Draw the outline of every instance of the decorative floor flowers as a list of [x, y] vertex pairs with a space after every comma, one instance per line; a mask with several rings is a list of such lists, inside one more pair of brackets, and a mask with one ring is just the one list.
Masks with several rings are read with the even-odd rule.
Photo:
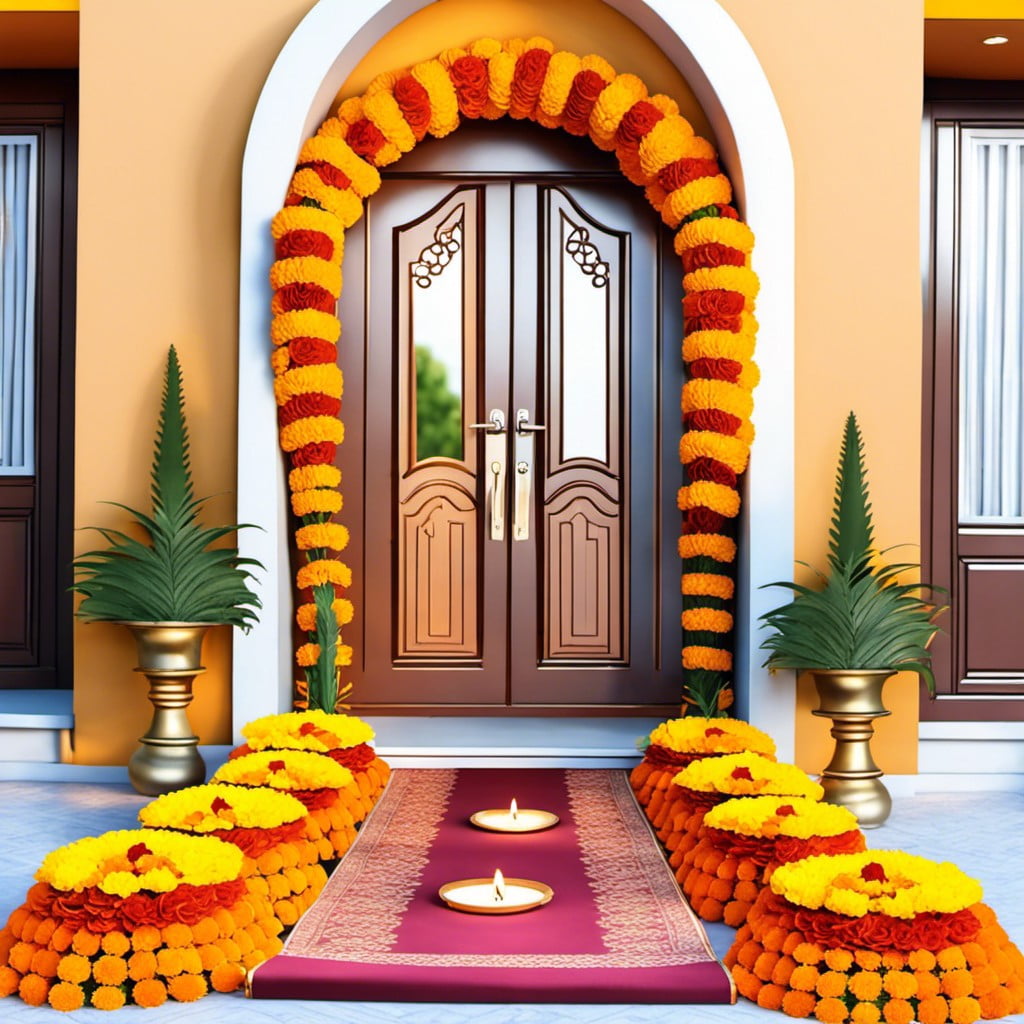
[[381, 187], [379, 168], [392, 164], [428, 135], [441, 139], [457, 128], [461, 118], [526, 119], [590, 139], [598, 148], [615, 153], [624, 176], [640, 188], [675, 236], [675, 248], [681, 259], [687, 380], [681, 398], [684, 429], [679, 451], [688, 482], [680, 491], [684, 647], [682, 651], [684, 698], [708, 715], [727, 705], [731, 677], [736, 545], [733, 524], [741, 506], [737, 481], [746, 468], [754, 431], [750, 420], [758, 371], [752, 359], [757, 325], [753, 313], [759, 283], [750, 265], [754, 236], [732, 205], [732, 189], [709, 142], [696, 136], [672, 98], [651, 93], [635, 74], [620, 74], [602, 57], [557, 50], [549, 40], [539, 38], [499, 40], [484, 38], [374, 79], [363, 95], [346, 99], [302, 147], [283, 207], [272, 222], [276, 261], [271, 268], [273, 367], [281, 446], [293, 466], [289, 475], [298, 549], [307, 555], [295, 582], [303, 598], [296, 619], [307, 638], [295, 655], [305, 677], [297, 683], [300, 706], [334, 711], [347, 690], [337, 673], [351, 662], [352, 650], [340, 642], [339, 631], [355, 614], [344, 594], [352, 573], [335, 555], [346, 547], [349, 535], [332, 517], [341, 510], [340, 473], [332, 463], [345, 431], [340, 418], [343, 381], [335, 360], [342, 327], [336, 316], [345, 232], [362, 214], [364, 201]]
[[993, 911], [981, 902], [981, 886], [954, 866], [895, 851], [870, 851], [842, 856], [815, 856], [778, 867], [750, 912], [726, 958], [740, 993], [763, 1007], [832, 1024], [911, 1024], [969, 1024], [981, 1018], [994, 1019], [1024, 1010], [1024, 958], [999, 925]]

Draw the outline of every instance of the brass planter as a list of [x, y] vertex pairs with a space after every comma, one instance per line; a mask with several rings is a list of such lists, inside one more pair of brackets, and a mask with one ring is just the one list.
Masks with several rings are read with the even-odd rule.
[[140, 746], [128, 763], [129, 778], [134, 788], [144, 795], [157, 795], [204, 782], [206, 777], [206, 766], [198, 750], [198, 736], [193, 733], [186, 710], [193, 698], [192, 684], [195, 677], [204, 670], [201, 660], [202, 642], [211, 623], [153, 622], [125, 622], [135, 639], [139, 664], [134, 671], [143, 673], [150, 682], [149, 698], [154, 707], [154, 714], [147, 733], [140, 738]]
[[860, 826], [866, 829], [882, 826], [891, 811], [891, 795], [880, 780], [883, 773], [873, 759], [869, 743], [874, 733], [873, 720], [891, 714], [882, 704], [882, 686], [895, 672], [884, 670], [817, 670], [812, 672], [820, 704], [814, 715], [832, 719], [831, 735], [837, 743], [832, 758], [821, 774], [820, 782], [825, 791], [825, 800], [846, 807], [857, 816]]

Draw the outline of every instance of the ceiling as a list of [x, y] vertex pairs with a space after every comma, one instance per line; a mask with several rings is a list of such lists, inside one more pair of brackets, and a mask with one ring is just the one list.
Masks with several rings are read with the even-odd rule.
[[[924, 72], [926, 77], [947, 78], [1004, 80], [1024, 80], [1024, 19], [1012, 19], [948, 19], [926, 19], [924, 25]], [[991, 36], [1006, 36], [1009, 41], [1002, 45], [983, 45], [982, 40]]]
[[0, 69], [53, 68], [65, 69], [78, 67], [79, 16], [77, 11], [5, 11], [0, 14]]

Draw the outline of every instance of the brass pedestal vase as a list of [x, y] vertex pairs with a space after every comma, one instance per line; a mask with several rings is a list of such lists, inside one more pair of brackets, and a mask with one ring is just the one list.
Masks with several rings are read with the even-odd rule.
[[143, 673], [150, 682], [149, 698], [154, 707], [154, 714], [148, 730], [140, 739], [140, 747], [129, 760], [128, 768], [131, 785], [140, 793], [154, 796], [205, 782], [206, 766], [198, 750], [198, 736], [193, 733], [186, 710], [193, 698], [192, 681], [204, 668], [201, 663], [201, 648], [209, 623], [159, 622], [122, 622], [132, 633], [136, 643], [139, 665], [134, 671]]
[[819, 670], [812, 672], [820, 704], [814, 715], [832, 719], [831, 735], [836, 743], [832, 758], [820, 776], [825, 801], [844, 806], [857, 816], [861, 828], [869, 829], [883, 825], [891, 812], [891, 796], [881, 780], [883, 773], [874, 760], [870, 747], [874, 720], [892, 713], [882, 705], [882, 688], [886, 680], [896, 673], [886, 670]]

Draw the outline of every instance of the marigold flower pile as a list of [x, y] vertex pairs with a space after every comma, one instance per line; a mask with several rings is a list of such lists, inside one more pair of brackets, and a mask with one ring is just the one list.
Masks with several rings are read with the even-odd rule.
[[[636, 75], [619, 73], [598, 55], [576, 56], [541, 38], [499, 40], [483, 38], [404, 69], [377, 76], [363, 95], [346, 100], [303, 146], [282, 209], [272, 221], [276, 261], [271, 269], [273, 366], [281, 445], [293, 466], [289, 476], [298, 548], [307, 555], [295, 582], [303, 597], [297, 621], [309, 638], [298, 650], [300, 704], [334, 710], [344, 691], [336, 671], [351, 662], [351, 649], [340, 642], [339, 628], [353, 619], [352, 604], [342, 595], [351, 582], [351, 570], [335, 556], [347, 546], [348, 532], [332, 518], [341, 510], [340, 474], [332, 463], [345, 431], [340, 420], [343, 380], [335, 358], [341, 327], [336, 315], [345, 232], [362, 214], [364, 201], [380, 187], [379, 168], [392, 164], [426, 136], [445, 137], [466, 117], [528, 119], [590, 139], [600, 149], [614, 152], [624, 175], [639, 188], [673, 231], [683, 273], [684, 357], [688, 378], [681, 396], [684, 429], [679, 448], [688, 483], [680, 489], [684, 685], [713, 703], [730, 681], [736, 546], [733, 524], [741, 506], [737, 481], [746, 467], [753, 438], [751, 394], [759, 375], [752, 358], [756, 328], [753, 312], [759, 283], [750, 265], [754, 237], [732, 206], [732, 190], [710, 143], [696, 136], [672, 98], [652, 94]], [[317, 706], [312, 694], [327, 694], [330, 699]]]
[[[267, 788], [252, 788], [214, 783], [187, 788], [160, 796], [140, 810], [139, 818], [144, 827], [213, 836], [233, 844], [243, 853], [241, 872], [247, 892], [267, 904], [283, 928], [293, 925], [319, 894], [326, 882], [327, 875], [320, 862], [318, 844], [311, 834], [311, 822], [304, 804], [293, 796]], [[316, 839], [322, 838], [322, 829], [315, 827]]]
[[775, 745], [771, 737], [747, 723], [736, 719], [689, 716], [663, 722], [651, 732], [643, 760], [631, 771], [630, 782], [638, 802], [652, 820], [658, 813], [676, 774], [687, 765], [704, 758], [747, 751], [756, 752], [768, 758], [774, 758]]
[[241, 877], [242, 853], [237, 847], [214, 838], [138, 829], [111, 832], [73, 842], [46, 855], [24, 903], [14, 910], [0, 934], [0, 997], [17, 993], [26, 1003], [70, 1011], [85, 1006], [111, 1011], [129, 1003], [154, 1007], [170, 999], [189, 1003], [213, 990], [228, 992], [240, 987], [246, 970], [279, 951], [281, 925], [265, 902], [249, 894]]
[[214, 773], [211, 781], [252, 787], [264, 787], [290, 794], [299, 800], [306, 809], [305, 838], [314, 844], [318, 858], [322, 861], [334, 861], [345, 853], [356, 837], [356, 821], [361, 821], [372, 807], [372, 802], [362, 796], [351, 771], [324, 754], [298, 750], [265, 750], [238, 756], [229, 760]]
[[683, 875], [683, 890], [697, 914], [707, 921], [723, 920], [734, 928], [744, 921], [762, 888], [779, 865], [822, 853], [845, 853], [865, 850], [865, 840], [854, 815], [846, 808], [802, 797], [761, 796], [731, 799], [706, 811], [697, 844], [685, 855], [679, 870]]
[[682, 883], [688, 870], [682, 866], [685, 854], [697, 844], [699, 830], [709, 809], [731, 798], [762, 795], [802, 797], [820, 801], [824, 794], [823, 788], [795, 765], [776, 762], [752, 751], [697, 760], [674, 776], [660, 809], [651, 819], [660, 839], [669, 853], [669, 864], [677, 870], [677, 880]]
[[248, 723], [241, 731], [247, 742], [234, 750], [228, 757], [233, 758], [252, 752], [270, 750], [302, 750], [326, 755], [351, 771], [360, 801], [350, 808], [356, 823], [360, 823], [383, 791], [390, 776], [390, 768], [384, 760], [378, 757], [370, 744], [374, 737], [374, 730], [359, 717], [342, 714], [333, 714], [315, 709], [305, 711], [265, 716]]
[[763, 1007], [832, 1024], [912, 1024], [968, 1024], [1024, 1011], [1024, 958], [1000, 926], [993, 911], [981, 901], [981, 886], [950, 863], [941, 864], [898, 851], [868, 851], [849, 855], [811, 857], [778, 867], [754, 904], [725, 959], [741, 994]]

